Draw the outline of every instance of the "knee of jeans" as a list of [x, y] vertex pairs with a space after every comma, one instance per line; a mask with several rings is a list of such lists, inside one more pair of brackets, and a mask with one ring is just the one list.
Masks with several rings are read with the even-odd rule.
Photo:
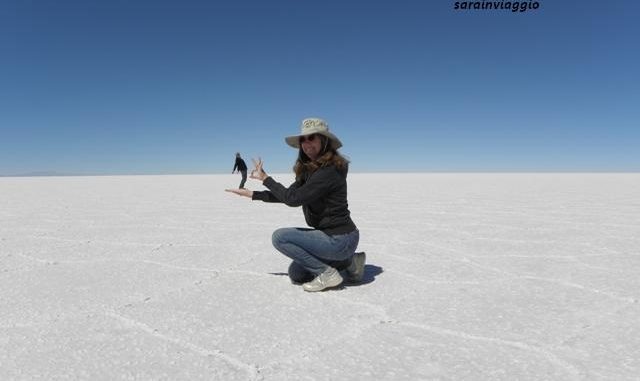
[[272, 242], [273, 246], [277, 248], [278, 247], [283, 243], [284, 228], [282, 228], [275, 230], [272, 234]]
[[311, 281], [316, 276], [310, 272], [300, 265], [293, 261], [288, 268], [288, 274], [292, 282], [303, 283]]

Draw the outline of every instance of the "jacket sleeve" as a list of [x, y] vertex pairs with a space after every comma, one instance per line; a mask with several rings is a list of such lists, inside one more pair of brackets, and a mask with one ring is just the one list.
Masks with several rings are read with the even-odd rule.
[[253, 191], [252, 200], [259, 200], [265, 202], [276, 203], [280, 203], [281, 201], [274, 196], [270, 191]]
[[296, 182], [287, 188], [270, 177], [264, 180], [263, 185], [269, 189], [272, 197], [289, 206], [295, 207], [310, 203], [324, 196], [329, 192], [331, 188], [336, 182], [338, 174], [334, 167], [324, 167], [319, 169], [303, 184]]
[[[271, 191], [267, 190], [268, 191], [254, 191], [253, 193], [252, 200], [259, 200], [264, 202], [277, 203], [282, 203], [282, 201], [275, 196]], [[296, 180], [295, 182], [291, 184], [289, 188], [296, 188], [300, 186], [300, 182]], [[263, 180], [263, 185], [266, 180], [266, 178], [264, 182]]]

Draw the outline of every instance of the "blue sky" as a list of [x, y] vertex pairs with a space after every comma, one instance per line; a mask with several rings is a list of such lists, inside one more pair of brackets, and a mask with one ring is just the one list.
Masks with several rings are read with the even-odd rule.
[[353, 172], [392, 171], [640, 171], [640, 51], [637, 1], [539, 1], [539, 9], [516, 13], [506, 10], [454, 10], [455, 0], [357, 1], [334, 0], [134, 1], [25, 1], [9, 0], [0, 4], [0, 175], [46, 172], [86, 174], [230, 173], [236, 150], [246, 158], [261, 156], [270, 172], [289, 172], [297, 153], [284, 144], [284, 136], [297, 133], [299, 121], [308, 116], [324, 117], [344, 143], [342, 152], [351, 159]]

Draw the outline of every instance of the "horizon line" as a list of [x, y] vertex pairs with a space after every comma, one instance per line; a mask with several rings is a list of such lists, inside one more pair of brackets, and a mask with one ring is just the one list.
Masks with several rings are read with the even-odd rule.
[[[380, 171], [369, 170], [365, 171], [348, 172], [350, 175], [357, 174], [455, 174], [484, 174], [496, 173], [513, 174], [527, 173], [532, 174], [548, 174], [559, 173], [574, 174], [582, 173], [605, 174], [609, 173], [614, 174], [618, 173], [623, 174], [640, 174], [640, 170], [419, 170], [415, 171], [409, 170], [387, 171]], [[18, 177], [22, 178], [29, 177], [104, 177], [127, 176], [193, 176], [216, 175], [238, 175], [224, 172], [205, 172], [183, 173], [68, 173], [46, 172], [31, 172], [33, 173], [13, 174], [0, 174], [0, 178], [5, 178]], [[294, 172], [273, 172], [274, 175], [288, 175]]]

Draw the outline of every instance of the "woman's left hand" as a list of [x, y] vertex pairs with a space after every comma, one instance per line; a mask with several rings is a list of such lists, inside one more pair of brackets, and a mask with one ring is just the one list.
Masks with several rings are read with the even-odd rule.
[[246, 197], [251, 198], [252, 198], [253, 194], [253, 191], [247, 189], [241, 188], [237, 189], [225, 189], [226, 192], [234, 193], [235, 194]]
[[263, 169], [263, 162], [260, 157], [258, 160], [252, 159], [252, 160], [254, 164], [254, 169], [251, 171], [250, 178], [255, 179], [260, 181], [264, 181], [268, 176]]

